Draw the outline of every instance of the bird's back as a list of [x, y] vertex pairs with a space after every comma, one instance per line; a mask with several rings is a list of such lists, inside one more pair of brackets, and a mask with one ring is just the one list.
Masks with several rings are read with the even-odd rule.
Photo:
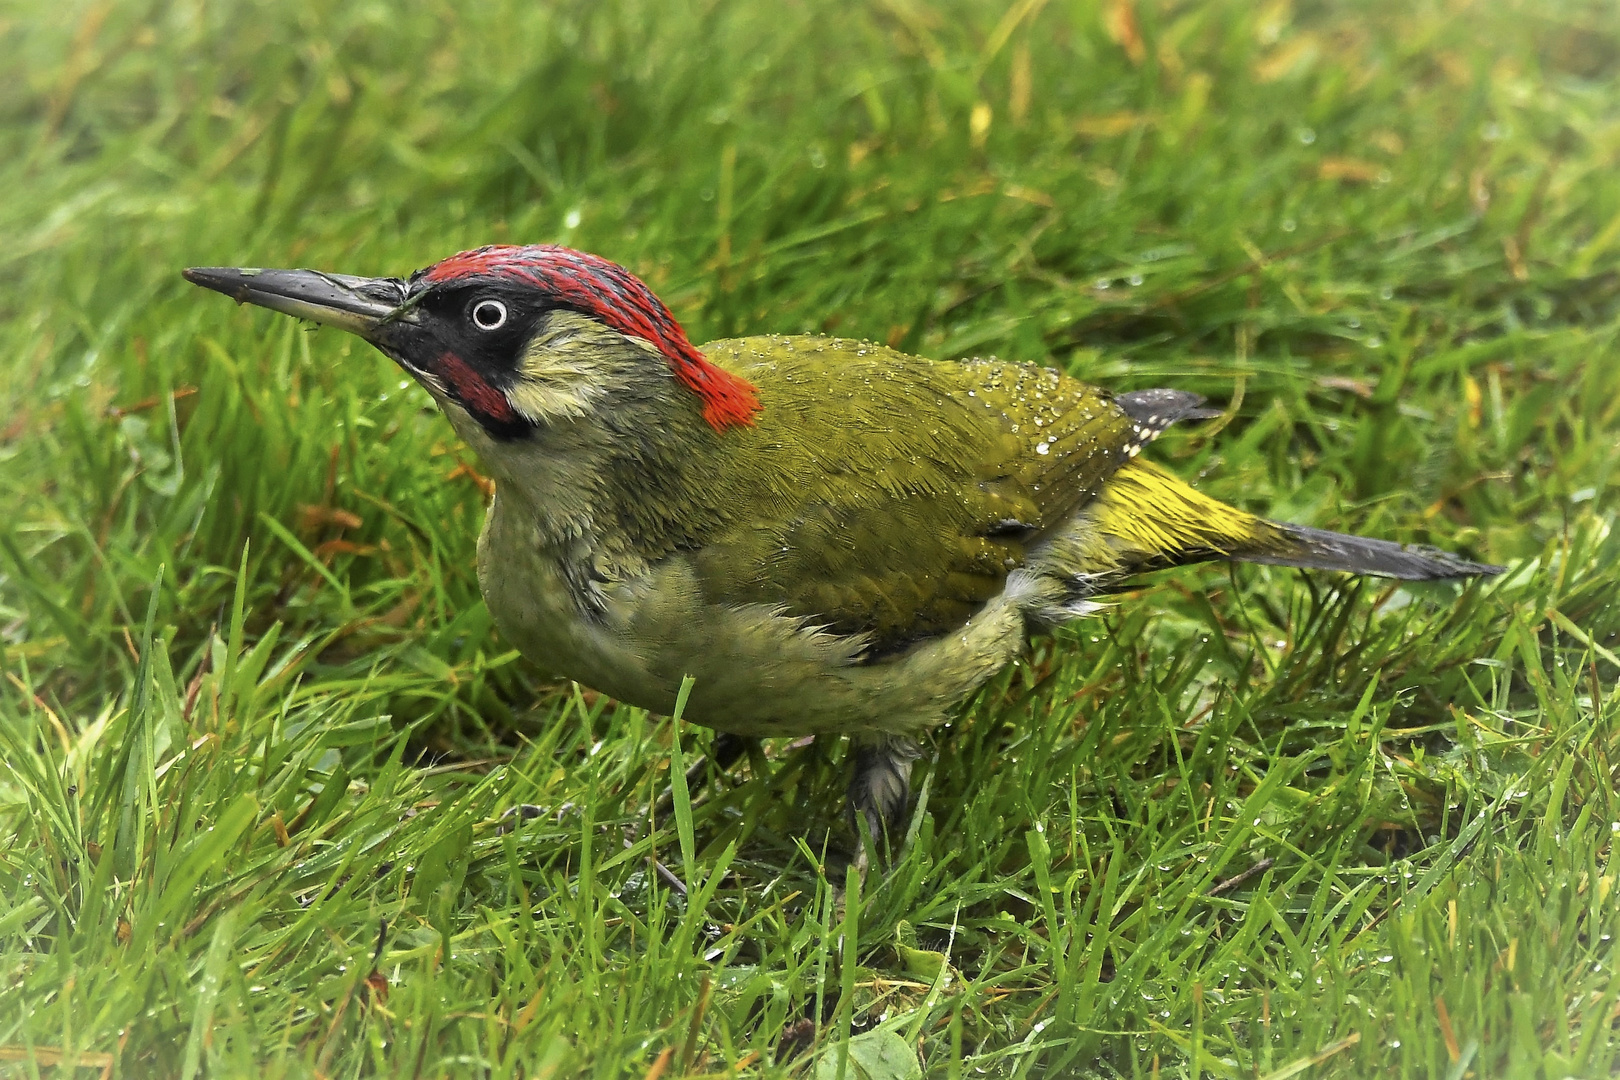
[[1032, 550], [1075, 514], [1131, 455], [1135, 424], [1107, 393], [1049, 369], [1001, 361], [937, 362], [866, 343], [815, 337], [766, 337], [719, 341], [704, 348], [710, 360], [756, 385], [762, 407], [754, 426], [718, 435], [712, 450], [716, 475], [704, 489], [725, 492], [739, 513], [716, 507], [721, 523], [692, 554], [708, 599], [716, 603], [767, 603], [841, 633], [866, 635], [871, 660], [959, 627], [1005, 586], [1009, 574], [1026, 564]]

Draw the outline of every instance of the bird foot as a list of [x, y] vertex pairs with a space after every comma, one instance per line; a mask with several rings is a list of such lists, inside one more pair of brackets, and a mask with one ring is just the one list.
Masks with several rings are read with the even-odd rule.
[[923, 754], [920, 748], [910, 737], [882, 735], [857, 737], [854, 746], [854, 774], [846, 793], [851, 829], [856, 833], [857, 847], [854, 864], [863, 881], [873, 855], [887, 863], [893, 843], [897, 842], [906, 819], [910, 796], [910, 777], [914, 762]]

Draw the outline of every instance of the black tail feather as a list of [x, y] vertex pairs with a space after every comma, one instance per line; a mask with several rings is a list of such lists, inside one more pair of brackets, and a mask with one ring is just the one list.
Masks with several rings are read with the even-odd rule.
[[1502, 573], [1504, 567], [1474, 562], [1435, 548], [1419, 545], [1404, 546], [1394, 542], [1360, 537], [1302, 526], [1270, 522], [1283, 543], [1251, 551], [1233, 552], [1231, 557], [1244, 561], [1294, 567], [1343, 571], [1408, 580], [1433, 580]]

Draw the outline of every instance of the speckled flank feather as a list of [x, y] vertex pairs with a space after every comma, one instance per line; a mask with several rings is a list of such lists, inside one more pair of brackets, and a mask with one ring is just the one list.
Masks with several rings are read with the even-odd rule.
[[509, 246], [498, 244], [460, 253], [423, 270], [416, 279], [434, 285], [489, 276], [515, 276], [556, 299], [558, 305], [585, 313], [626, 335], [648, 341], [664, 355], [678, 379], [702, 399], [705, 419], [718, 430], [752, 423], [759, 407], [756, 389], [746, 381], [713, 366], [691, 342], [666, 306], [636, 277], [621, 266], [595, 255], [555, 245]]

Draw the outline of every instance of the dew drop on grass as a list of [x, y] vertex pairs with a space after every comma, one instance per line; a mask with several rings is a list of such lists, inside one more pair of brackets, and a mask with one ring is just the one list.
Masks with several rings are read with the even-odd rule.
[[1390, 1041], [1389, 1045], [1391, 1049], [1396, 1049], [1401, 1046], [1401, 1042], [1398, 1038]]

